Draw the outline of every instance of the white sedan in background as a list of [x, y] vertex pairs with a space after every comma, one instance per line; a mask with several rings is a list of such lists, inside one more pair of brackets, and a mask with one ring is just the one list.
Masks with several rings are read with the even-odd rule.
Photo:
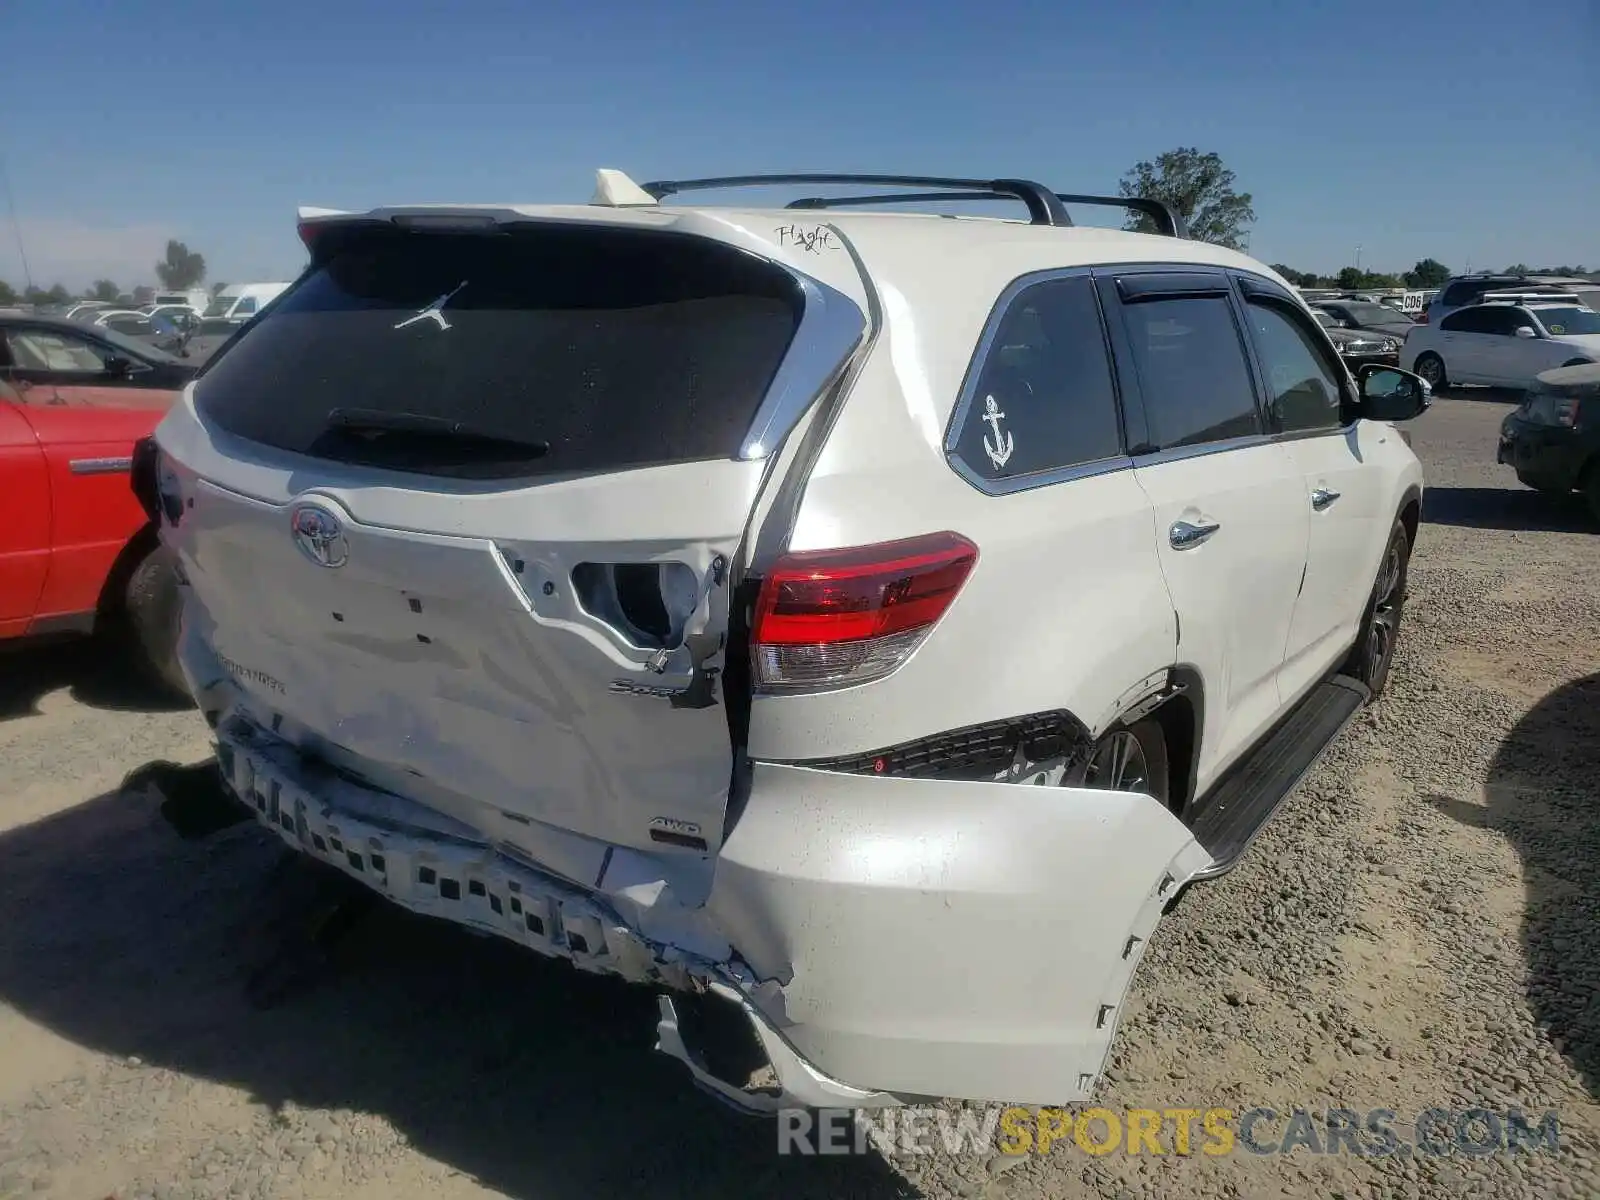
[[1419, 325], [1408, 331], [1401, 353], [1400, 366], [1423, 377], [1435, 389], [1451, 384], [1478, 384], [1527, 389], [1540, 371], [1600, 360], [1600, 314], [1573, 299], [1556, 296], [1516, 303], [1491, 299], [1455, 310], [1436, 325]]

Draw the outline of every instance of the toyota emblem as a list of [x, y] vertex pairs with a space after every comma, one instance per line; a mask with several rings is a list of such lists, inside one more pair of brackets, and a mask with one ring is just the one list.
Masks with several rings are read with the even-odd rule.
[[344, 565], [348, 557], [348, 545], [337, 517], [327, 509], [317, 504], [302, 504], [292, 509], [290, 516], [291, 532], [297, 546], [311, 561], [322, 567], [337, 568]]

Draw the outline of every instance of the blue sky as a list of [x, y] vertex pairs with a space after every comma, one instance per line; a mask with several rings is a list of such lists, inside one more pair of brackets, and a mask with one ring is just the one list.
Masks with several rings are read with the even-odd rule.
[[[1219, 152], [1254, 198], [1253, 255], [1323, 272], [1350, 263], [1399, 270], [1428, 255], [1456, 268], [1581, 261], [1600, 270], [1600, 84], [1600, 2], [1527, 7], [1496, 0], [1407, 0], [1365, 5], [1285, 0], [1097, 5], [933, 0], [892, 6], [830, 0], [784, 5], [714, 0], [575, 2], [193, 0], [5, 0], [0, 21], [9, 102], [0, 108], [0, 142], [36, 283], [146, 282], [168, 235], [205, 254], [212, 280], [290, 278], [302, 262], [292, 217], [299, 203], [352, 207], [407, 201], [575, 201], [588, 199], [596, 166], [618, 166], [638, 178], [822, 169], [1030, 176], [1067, 190], [1111, 192], [1130, 164], [1182, 144]], [[0, 280], [23, 282], [14, 238], [0, 228]]]

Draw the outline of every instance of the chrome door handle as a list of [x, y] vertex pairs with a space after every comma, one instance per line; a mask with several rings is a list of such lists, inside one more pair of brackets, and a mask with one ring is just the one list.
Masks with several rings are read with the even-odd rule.
[[1311, 492], [1311, 502], [1313, 509], [1319, 512], [1325, 510], [1341, 497], [1341, 493], [1324, 487], [1319, 487]]
[[1215, 522], [1191, 523], [1183, 519], [1173, 523], [1169, 530], [1169, 540], [1172, 547], [1177, 550], [1185, 550], [1201, 544], [1207, 540], [1220, 529], [1220, 524]]

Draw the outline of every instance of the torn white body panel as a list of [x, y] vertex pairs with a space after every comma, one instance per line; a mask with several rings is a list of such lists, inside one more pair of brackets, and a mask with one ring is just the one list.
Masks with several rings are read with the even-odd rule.
[[[715, 990], [743, 1006], [780, 1081], [774, 1093], [752, 1096], [710, 1078], [664, 1008], [661, 1048], [683, 1059], [711, 1091], [752, 1108], [795, 1103], [871, 1106], [918, 1094], [1058, 1104], [1088, 1097], [1110, 1050], [1128, 983], [1164, 906], [1208, 859], [1182, 825], [1151, 797], [1127, 793], [859, 776], [756, 763], [752, 796], [716, 860], [709, 901], [697, 905], [672, 887], [670, 858], [613, 845], [592, 880], [564, 878], [480, 828], [308, 764], [291, 745], [246, 723], [237, 707], [221, 722], [219, 759], [234, 791], [290, 846], [344, 871], [403, 907], [502, 937], [583, 969], [679, 991]], [[204, 692], [213, 702], [236, 688], [213, 671]]]
[[1049, 1104], [1087, 1098], [1104, 1064], [1133, 971], [1163, 908], [1210, 858], [1178, 820], [1151, 796], [1084, 789], [860, 776], [757, 763], [751, 802], [722, 849], [708, 910], [759, 977], [788, 965], [794, 974], [783, 990], [787, 1037], [807, 1060], [834, 1077], [896, 1093]]

